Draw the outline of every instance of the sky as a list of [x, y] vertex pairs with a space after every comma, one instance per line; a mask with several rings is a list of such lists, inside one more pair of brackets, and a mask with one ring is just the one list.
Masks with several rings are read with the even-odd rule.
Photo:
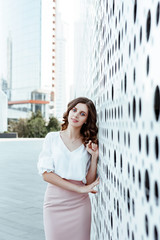
[[79, 6], [79, 0], [57, 0], [56, 5], [57, 3], [57, 9], [61, 12], [63, 21], [68, 24], [68, 30], [69, 32], [67, 40], [66, 38], [67, 50], [67, 58], [68, 60], [66, 64], [67, 64], [66, 81], [67, 79], [67, 98], [69, 101], [70, 95], [69, 97], [70, 87], [72, 85], [74, 76], [73, 74], [74, 72], [74, 35], [74, 24], [79, 18], [79, 10], [78, 12]]

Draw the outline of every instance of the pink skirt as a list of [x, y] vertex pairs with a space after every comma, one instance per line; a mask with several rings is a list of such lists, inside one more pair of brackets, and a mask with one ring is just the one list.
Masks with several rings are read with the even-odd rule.
[[[83, 194], [74, 192], [67, 190], [61, 188], [52, 184], [48, 184], [47, 189], [45, 194], [43, 211], [44, 221], [44, 227], [46, 239], [47, 240], [90, 240], [91, 215], [91, 205], [88, 193]], [[71, 180], [67, 180], [72, 183], [83, 186], [85, 184], [80, 181]]]

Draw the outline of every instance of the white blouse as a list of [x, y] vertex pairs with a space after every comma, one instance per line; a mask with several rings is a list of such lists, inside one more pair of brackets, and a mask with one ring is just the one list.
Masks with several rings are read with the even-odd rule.
[[67, 148], [62, 139], [60, 135], [60, 132], [50, 132], [45, 137], [42, 150], [39, 156], [38, 164], [37, 165], [39, 173], [41, 176], [45, 171], [49, 172], [53, 172], [63, 178], [73, 180], [81, 181], [86, 184], [86, 175], [87, 175], [91, 160], [91, 156], [87, 151], [84, 145], [83, 144], [72, 152]]

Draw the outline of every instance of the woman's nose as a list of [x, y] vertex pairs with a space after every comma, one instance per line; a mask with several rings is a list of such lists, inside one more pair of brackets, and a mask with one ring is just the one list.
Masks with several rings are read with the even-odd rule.
[[77, 117], [78, 117], [78, 112], [76, 112], [78, 111], [74, 112], [74, 116]]

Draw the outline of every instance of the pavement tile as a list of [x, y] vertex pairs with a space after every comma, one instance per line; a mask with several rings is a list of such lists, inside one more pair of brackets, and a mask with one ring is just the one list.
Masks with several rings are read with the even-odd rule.
[[43, 227], [43, 218], [42, 214], [43, 208], [43, 203], [44, 193], [46, 188], [46, 184], [38, 174], [37, 167], [38, 156], [41, 150], [42, 146], [43, 139], [21, 139], [11, 140], [7, 141], [2, 139], [0, 142], [0, 180], [1, 184], [0, 185], [0, 240], [43, 240], [45, 239]]

